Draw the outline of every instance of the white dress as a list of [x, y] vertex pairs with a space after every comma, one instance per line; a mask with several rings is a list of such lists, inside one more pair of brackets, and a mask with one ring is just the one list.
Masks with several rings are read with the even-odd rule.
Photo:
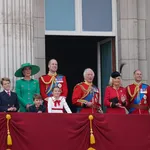
[[56, 99], [53, 97], [49, 97], [48, 100], [48, 113], [63, 113], [63, 109], [65, 109], [67, 113], [72, 113], [66, 101], [65, 97], [61, 96], [57, 99]]

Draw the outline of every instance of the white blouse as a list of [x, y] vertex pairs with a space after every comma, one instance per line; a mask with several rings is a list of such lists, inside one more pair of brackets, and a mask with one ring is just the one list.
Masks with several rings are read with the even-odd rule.
[[48, 100], [48, 113], [63, 113], [63, 109], [65, 109], [67, 113], [72, 113], [66, 101], [65, 97], [61, 96], [57, 99], [56, 99], [53, 97], [49, 97]]

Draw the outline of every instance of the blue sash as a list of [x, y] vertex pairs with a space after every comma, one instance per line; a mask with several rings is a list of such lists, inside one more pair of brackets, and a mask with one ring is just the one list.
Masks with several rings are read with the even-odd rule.
[[[89, 91], [88, 95], [83, 99], [87, 101], [90, 102], [95, 95], [95, 94], [97, 90], [97, 89], [94, 85], [91, 90], [92, 91]], [[78, 107], [77, 110], [78, 114], [82, 109], [83, 107]]]
[[[63, 76], [59, 75], [56, 76], [55, 81], [51, 83], [51, 85], [49, 85], [49, 87], [47, 88], [46, 93], [47, 93], [47, 96], [52, 96], [52, 90], [55, 87], [58, 86], [59, 83], [59, 81], [63, 81]], [[51, 89], [50, 88], [51, 88]], [[50, 91], [49, 91], [50, 90]], [[49, 91], [49, 92], [48, 91]], [[48, 92], [48, 93], [47, 92]]]
[[[141, 101], [145, 93], [143, 93], [139, 92], [139, 93], [135, 99], [134, 100], [133, 104], [139, 104]], [[144, 84], [142, 84], [142, 86], [140, 90], [143, 89], [147, 89], [148, 85]], [[129, 114], [133, 112], [136, 108], [130, 108], [129, 110]]]

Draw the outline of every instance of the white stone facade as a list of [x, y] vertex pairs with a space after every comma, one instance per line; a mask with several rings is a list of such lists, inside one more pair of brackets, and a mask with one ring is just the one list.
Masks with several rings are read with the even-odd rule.
[[150, 5], [150, 1], [148, 0], [117, 0], [117, 11], [118, 17], [117, 15], [118, 29], [118, 47], [119, 59], [119, 63], [123, 62], [127, 63], [126, 64], [123, 69], [123, 77], [124, 85], [126, 85], [132, 82], [133, 80], [133, 71], [137, 69], [141, 70], [143, 74], [143, 79], [146, 83], [150, 83], [150, 57], [149, 59], [150, 53], [150, 43], [149, 45], [150, 39], [150, 11], [149, 9]]
[[45, 57], [45, 20], [44, 16], [45, 16], [44, 4], [44, 0], [32, 0], [34, 4], [34, 39], [33, 44], [34, 42], [34, 49], [33, 47], [34, 53], [34, 64], [38, 64], [36, 65], [40, 66], [40, 71], [35, 78], [37, 78], [44, 74], [45, 74], [45, 66], [46, 62]]

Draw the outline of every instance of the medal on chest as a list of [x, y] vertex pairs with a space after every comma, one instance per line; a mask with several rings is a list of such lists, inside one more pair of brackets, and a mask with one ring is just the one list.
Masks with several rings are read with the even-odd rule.
[[59, 83], [56, 85], [60, 88], [63, 86], [61, 85], [63, 84]]
[[147, 93], [147, 89], [140, 89], [140, 93], [145, 93], [146, 94]]
[[124, 102], [125, 102], [126, 98], [126, 96], [125, 95], [121, 95], [121, 101]]
[[55, 79], [55, 83], [59, 88], [63, 88], [62, 87], [63, 80], [60, 78], [56, 79], [58, 78]]
[[147, 96], [145, 95], [143, 96], [144, 102], [144, 104], [147, 104]]

